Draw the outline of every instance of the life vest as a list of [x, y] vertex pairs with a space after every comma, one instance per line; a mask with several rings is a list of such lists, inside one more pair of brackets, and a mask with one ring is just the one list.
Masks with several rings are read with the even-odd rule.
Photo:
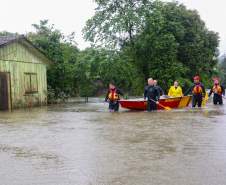
[[116, 89], [111, 89], [109, 90], [108, 99], [111, 101], [115, 101], [119, 100], [119, 96], [117, 92], [116, 93]]
[[203, 90], [201, 85], [200, 84], [196, 84], [193, 89], [192, 92], [192, 93], [196, 95], [204, 93], [203, 92]]
[[221, 86], [219, 85], [214, 85], [212, 89], [213, 93], [216, 94], [222, 95], [223, 92]]

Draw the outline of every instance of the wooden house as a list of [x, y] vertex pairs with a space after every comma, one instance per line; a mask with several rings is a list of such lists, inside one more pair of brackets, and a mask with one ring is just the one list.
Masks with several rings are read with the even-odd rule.
[[47, 67], [51, 62], [46, 56], [27, 39], [23, 36], [0, 36], [0, 110], [9, 110], [22, 107], [29, 107], [47, 104], [47, 77], [46, 75]]

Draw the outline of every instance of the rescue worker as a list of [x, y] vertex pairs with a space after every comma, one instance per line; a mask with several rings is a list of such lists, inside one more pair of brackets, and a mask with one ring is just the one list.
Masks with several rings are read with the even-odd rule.
[[214, 85], [210, 91], [209, 94], [209, 98], [213, 92], [213, 104], [216, 105], [218, 104], [221, 105], [223, 104], [223, 97], [221, 97], [225, 95], [225, 90], [223, 86], [219, 84], [219, 80], [215, 79], [214, 81]]
[[163, 90], [159, 85], [158, 87], [158, 81], [156, 80], [154, 80], [154, 85], [157, 89], [159, 91], [160, 95], [161, 96], [165, 94]]
[[194, 79], [194, 85], [188, 89], [186, 93], [184, 94], [186, 95], [190, 93], [192, 93], [192, 107], [196, 107], [197, 104], [199, 108], [200, 107], [202, 106], [203, 97], [204, 98], [206, 93], [205, 90], [204, 86], [203, 85], [200, 81], [200, 77], [198, 76], [196, 76], [192, 79]]
[[174, 85], [170, 87], [168, 94], [168, 96], [175, 97], [182, 97], [183, 95], [182, 89], [179, 85], [178, 81], [174, 81]]
[[110, 84], [109, 82], [109, 87], [108, 91], [106, 95], [105, 101], [107, 102], [108, 100], [109, 104], [109, 111], [112, 112], [117, 112], [119, 109], [119, 105], [120, 95], [122, 95], [123, 97], [123, 95], [122, 91], [117, 88], [116, 87], [114, 83], [112, 81]]
[[157, 106], [160, 96], [159, 90], [158, 90], [154, 84], [154, 80], [151, 78], [149, 78], [148, 81], [148, 85], [145, 87], [144, 92], [144, 97], [145, 101], [147, 98], [147, 111], [153, 111], [157, 110]]

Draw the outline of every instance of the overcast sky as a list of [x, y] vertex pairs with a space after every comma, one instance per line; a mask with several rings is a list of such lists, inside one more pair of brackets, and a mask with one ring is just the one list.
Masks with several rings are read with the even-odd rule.
[[[30, 31], [33, 31], [31, 24], [36, 23], [43, 19], [49, 19], [50, 23], [55, 24], [56, 28], [60, 29], [63, 33], [68, 34], [74, 31], [76, 34], [76, 41], [80, 49], [82, 49], [90, 45], [84, 42], [81, 31], [87, 19], [91, 17], [94, 13], [95, 3], [91, 0], [25, 0], [0, 0], [1, 9], [0, 14], [0, 31], [6, 30], [10, 32], [17, 32], [23, 34], [25, 34]], [[179, 0], [179, 2], [182, 2], [190, 8], [198, 10], [200, 14], [202, 19], [206, 22], [208, 28], [217, 32], [219, 32], [221, 41], [220, 45], [220, 49], [221, 53], [226, 53], [226, 25], [224, 19], [226, 16], [226, 0]]]

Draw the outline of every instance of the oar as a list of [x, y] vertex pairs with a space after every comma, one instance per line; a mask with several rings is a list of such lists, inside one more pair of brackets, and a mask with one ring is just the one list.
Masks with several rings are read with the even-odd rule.
[[205, 96], [202, 102], [202, 106], [206, 106], [206, 104], [209, 98], [207, 91], [205, 95]]
[[167, 106], [163, 106], [162, 104], [156, 102], [155, 100], [151, 99], [150, 100], [154, 102], [166, 110], [173, 110], [171, 108]]

